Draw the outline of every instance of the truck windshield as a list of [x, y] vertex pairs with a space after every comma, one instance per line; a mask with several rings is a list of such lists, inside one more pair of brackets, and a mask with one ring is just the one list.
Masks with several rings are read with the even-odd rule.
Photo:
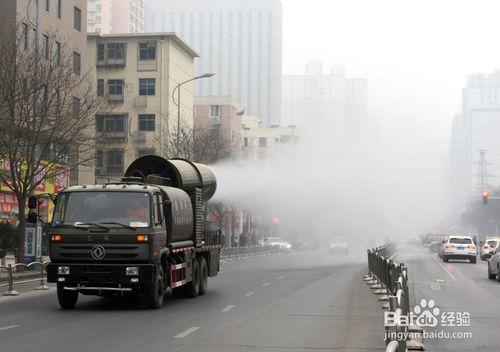
[[69, 225], [74, 226], [80, 223], [108, 224], [113, 223], [130, 226], [135, 228], [140, 227], [150, 227], [150, 207], [149, 196], [147, 193], [133, 192], [114, 192], [110, 191], [98, 192], [88, 191], [90, 192], [68, 192], [60, 194], [55, 209], [53, 219], [53, 225]]

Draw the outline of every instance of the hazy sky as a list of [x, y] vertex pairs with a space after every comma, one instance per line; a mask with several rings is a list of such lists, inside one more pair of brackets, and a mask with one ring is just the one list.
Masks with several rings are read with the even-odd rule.
[[395, 130], [416, 142], [421, 142], [442, 157], [446, 155], [450, 128], [453, 114], [460, 111], [460, 96], [466, 74], [491, 71], [500, 66], [500, 0], [453, 1], [445, 0], [422, 0], [416, 1], [394, 0], [282, 0], [284, 10], [284, 73], [303, 73], [306, 60], [320, 59], [327, 71], [331, 65], [345, 65], [348, 75], [366, 77], [369, 82], [369, 103], [371, 116], [382, 123], [382, 128]]

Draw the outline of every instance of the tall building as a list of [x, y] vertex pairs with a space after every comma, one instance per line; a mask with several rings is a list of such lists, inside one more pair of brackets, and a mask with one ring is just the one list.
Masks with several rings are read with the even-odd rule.
[[500, 131], [500, 71], [496, 71], [490, 74], [475, 74], [467, 77], [466, 85], [462, 93], [462, 112], [454, 116], [450, 146], [450, 157], [451, 197], [453, 213], [457, 218], [463, 213], [469, 201], [480, 198], [483, 187], [488, 188], [496, 188], [500, 183]]
[[217, 75], [211, 79], [198, 81], [197, 96], [232, 96], [237, 98], [248, 113], [260, 116], [267, 126], [280, 123], [281, 109], [282, 43], [282, 8], [280, 0], [209, 0], [148, 0], [146, 9], [147, 27], [148, 32], [165, 31], [176, 32], [201, 54], [196, 67], [198, 74], [210, 72]]
[[[190, 78], [194, 73], [194, 58], [199, 55], [175, 34], [168, 33], [140, 34], [131, 34], [89, 35], [87, 46], [87, 60], [95, 87], [96, 96], [102, 97], [105, 104], [101, 112], [96, 115], [96, 177], [120, 177], [130, 163], [138, 157], [154, 154], [169, 158], [174, 156], [170, 142], [177, 126], [177, 108], [170, 98], [177, 84]], [[181, 123], [193, 126], [193, 85], [186, 84], [181, 87]]]
[[118, 34], [123, 33], [140, 33], [144, 32], [145, 26], [145, 0], [88, 0], [88, 32], [91, 33], [105, 34], [114, 33]]
[[357, 128], [364, 123], [367, 116], [367, 83], [365, 79], [347, 78], [344, 69], [340, 67], [333, 67], [328, 75], [323, 72], [321, 61], [312, 61], [307, 63], [305, 75], [283, 75], [282, 121], [282, 125], [313, 126], [329, 124], [339, 128], [344, 127]]

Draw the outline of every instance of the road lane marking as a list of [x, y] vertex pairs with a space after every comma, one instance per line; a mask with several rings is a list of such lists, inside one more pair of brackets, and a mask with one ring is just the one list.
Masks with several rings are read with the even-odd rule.
[[194, 326], [174, 336], [174, 338], [183, 338], [200, 329], [200, 327], [198, 327]]
[[284, 276], [280, 276], [275, 279], [280, 280], [284, 278]]
[[222, 312], [227, 312], [234, 308], [236, 306], [234, 305], [229, 305], [227, 306], [220, 311]]
[[12, 326], [8, 326], [0, 328], [0, 331], [10, 330], [11, 329], [19, 327], [19, 325], [10, 325]]
[[265, 283], [260, 286], [264, 288], [270, 285], [270, 283]]
[[255, 292], [253, 291], [248, 292], [246, 295], [245, 293], [245, 297], [249, 297], [253, 295], [254, 295]]
[[440, 266], [445, 272], [453, 281], [457, 281], [453, 274], [435, 257], [437, 256], [432, 256], [432, 257], [436, 263], [438, 263]]

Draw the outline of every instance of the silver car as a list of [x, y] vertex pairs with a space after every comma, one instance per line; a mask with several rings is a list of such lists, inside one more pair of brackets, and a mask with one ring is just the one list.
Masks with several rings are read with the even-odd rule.
[[490, 259], [488, 261], [488, 278], [492, 280], [496, 278], [499, 282], [500, 280], [500, 255], [499, 251], [496, 249], [492, 251], [492, 255]]

